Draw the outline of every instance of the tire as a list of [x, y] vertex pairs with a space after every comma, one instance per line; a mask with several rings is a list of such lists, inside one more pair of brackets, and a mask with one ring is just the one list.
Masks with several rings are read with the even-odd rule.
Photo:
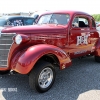
[[0, 71], [0, 75], [4, 75], [10, 73], [10, 70], [6, 70], [8, 71]]
[[33, 69], [30, 73], [29, 76], [29, 84], [31, 88], [41, 93], [48, 91], [52, 86], [54, 82], [55, 78], [56, 75], [55, 70], [52, 64], [48, 62], [42, 61], [39, 62], [35, 65]]
[[99, 56], [95, 56], [95, 61], [100, 63], [100, 57]]

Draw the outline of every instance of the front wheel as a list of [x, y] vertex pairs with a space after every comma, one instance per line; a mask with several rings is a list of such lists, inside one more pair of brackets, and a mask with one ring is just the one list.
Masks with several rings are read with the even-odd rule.
[[37, 63], [34, 67], [32, 71], [30, 72], [29, 77], [29, 84], [31, 88], [37, 90], [37, 91], [42, 93], [48, 91], [52, 86], [54, 82], [56, 74], [55, 76], [55, 70], [52, 64], [48, 62], [42, 61], [41, 61]]
[[100, 56], [95, 56], [95, 61], [100, 63]]

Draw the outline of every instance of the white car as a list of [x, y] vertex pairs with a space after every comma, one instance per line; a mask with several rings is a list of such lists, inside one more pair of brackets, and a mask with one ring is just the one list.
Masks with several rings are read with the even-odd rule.
[[33, 23], [34, 25], [37, 21], [37, 20], [39, 17], [40, 16], [44, 13], [50, 10], [46, 10], [44, 11], [38, 11], [34, 12], [31, 16], [32, 17], [35, 19], [35, 23]]

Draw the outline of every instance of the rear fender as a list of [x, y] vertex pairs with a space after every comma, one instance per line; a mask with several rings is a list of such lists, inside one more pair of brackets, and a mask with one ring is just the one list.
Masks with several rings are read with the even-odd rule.
[[99, 38], [95, 46], [95, 54], [93, 55], [97, 56], [100, 56], [100, 38]]
[[36, 63], [40, 58], [47, 54], [53, 54], [58, 58], [60, 65], [60, 69], [65, 69], [63, 68], [67, 67], [71, 65], [71, 61], [68, 55], [61, 49], [55, 46], [51, 45], [44, 44], [40, 44], [38, 45], [32, 46], [28, 48], [25, 52], [22, 53], [17, 62], [15, 68], [14, 66], [14, 70], [22, 74], [26, 74], [29, 73]]

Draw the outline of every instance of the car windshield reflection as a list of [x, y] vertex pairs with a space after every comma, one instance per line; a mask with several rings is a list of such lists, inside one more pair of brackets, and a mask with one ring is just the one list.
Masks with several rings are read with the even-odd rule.
[[54, 24], [67, 25], [69, 21], [70, 16], [68, 15], [70, 14], [49, 14], [45, 15], [41, 16], [41, 17], [38, 22], [37, 24]]

